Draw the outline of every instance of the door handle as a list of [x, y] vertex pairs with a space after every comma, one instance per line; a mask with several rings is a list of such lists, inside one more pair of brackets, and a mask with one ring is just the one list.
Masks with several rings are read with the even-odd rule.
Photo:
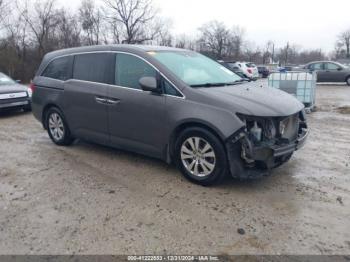
[[97, 103], [109, 105], [115, 105], [120, 103], [120, 100], [119, 99], [115, 99], [111, 98], [103, 97], [96, 96], [95, 99]]
[[119, 99], [115, 99], [107, 98], [106, 101], [107, 104], [112, 105], [116, 105], [120, 103], [120, 100]]
[[99, 97], [95, 97], [96, 102], [102, 104], [106, 104], [107, 103], [107, 99], [105, 98]]

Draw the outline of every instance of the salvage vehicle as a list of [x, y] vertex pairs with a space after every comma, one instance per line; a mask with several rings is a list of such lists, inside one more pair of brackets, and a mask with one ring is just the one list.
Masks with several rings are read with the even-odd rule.
[[0, 72], [0, 111], [9, 110], [22, 109], [25, 111], [31, 111], [31, 90], [27, 87], [23, 85], [19, 84], [19, 81], [15, 81], [5, 74]]
[[228, 174], [236, 178], [252, 178], [268, 174], [270, 170], [288, 161], [294, 152], [304, 145], [309, 132], [302, 104], [292, 96], [282, 91], [242, 80], [239, 76], [213, 60], [195, 52], [177, 48], [131, 45], [108, 45], [68, 49], [52, 52], [45, 55], [32, 84], [33, 94], [32, 104], [34, 116], [43, 124], [53, 142], [58, 145], [69, 145], [77, 138], [154, 157], [176, 165], [186, 178], [198, 184], [209, 185], [216, 183]]

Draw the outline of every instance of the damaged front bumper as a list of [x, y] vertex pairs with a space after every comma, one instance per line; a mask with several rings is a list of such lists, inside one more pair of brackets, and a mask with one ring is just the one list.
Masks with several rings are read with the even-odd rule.
[[286, 155], [290, 154], [302, 147], [305, 143], [309, 133], [309, 129], [303, 129], [301, 134], [299, 134], [297, 139], [290, 143], [277, 145], [263, 146], [255, 146], [251, 143], [247, 137], [244, 137], [245, 141], [245, 152], [247, 157], [254, 160], [263, 161], [268, 162], [271, 158], [274, 159]]
[[249, 139], [247, 133], [243, 132], [240, 132], [226, 143], [230, 168], [230, 174], [234, 177], [243, 179], [260, 177], [269, 174], [271, 169], [275, 168], [288, 161], [293, 152], [303, 147], [309, 134], [309, 130], [306, 126], [301, 128], [295, 141], [288, 142], [290, 141], [279, 141], [279, 143], [272, 144], [256, 145]]

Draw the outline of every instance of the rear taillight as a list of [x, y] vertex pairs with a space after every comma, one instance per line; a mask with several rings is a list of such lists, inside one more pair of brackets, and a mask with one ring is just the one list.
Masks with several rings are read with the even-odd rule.
[[252, 74], [252, 69], [248, 68], [247, 70], [249, 74]]
[[35, 86], [34, 83], [30, 83], [29, 89], [30, 88], [32, 92], [33, 94], [35, 90]]

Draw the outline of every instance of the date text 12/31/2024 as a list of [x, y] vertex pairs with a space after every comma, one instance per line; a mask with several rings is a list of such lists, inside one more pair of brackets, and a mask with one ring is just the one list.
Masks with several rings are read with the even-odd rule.
[[167, 255], [147, 256], [139, 256], [135, 255], [133, 256], [129, 256], [127, 257], [128, 261], [219, 261], [219, 257], [215, 256], [205, 255], [189, 256], [179, 255]]

